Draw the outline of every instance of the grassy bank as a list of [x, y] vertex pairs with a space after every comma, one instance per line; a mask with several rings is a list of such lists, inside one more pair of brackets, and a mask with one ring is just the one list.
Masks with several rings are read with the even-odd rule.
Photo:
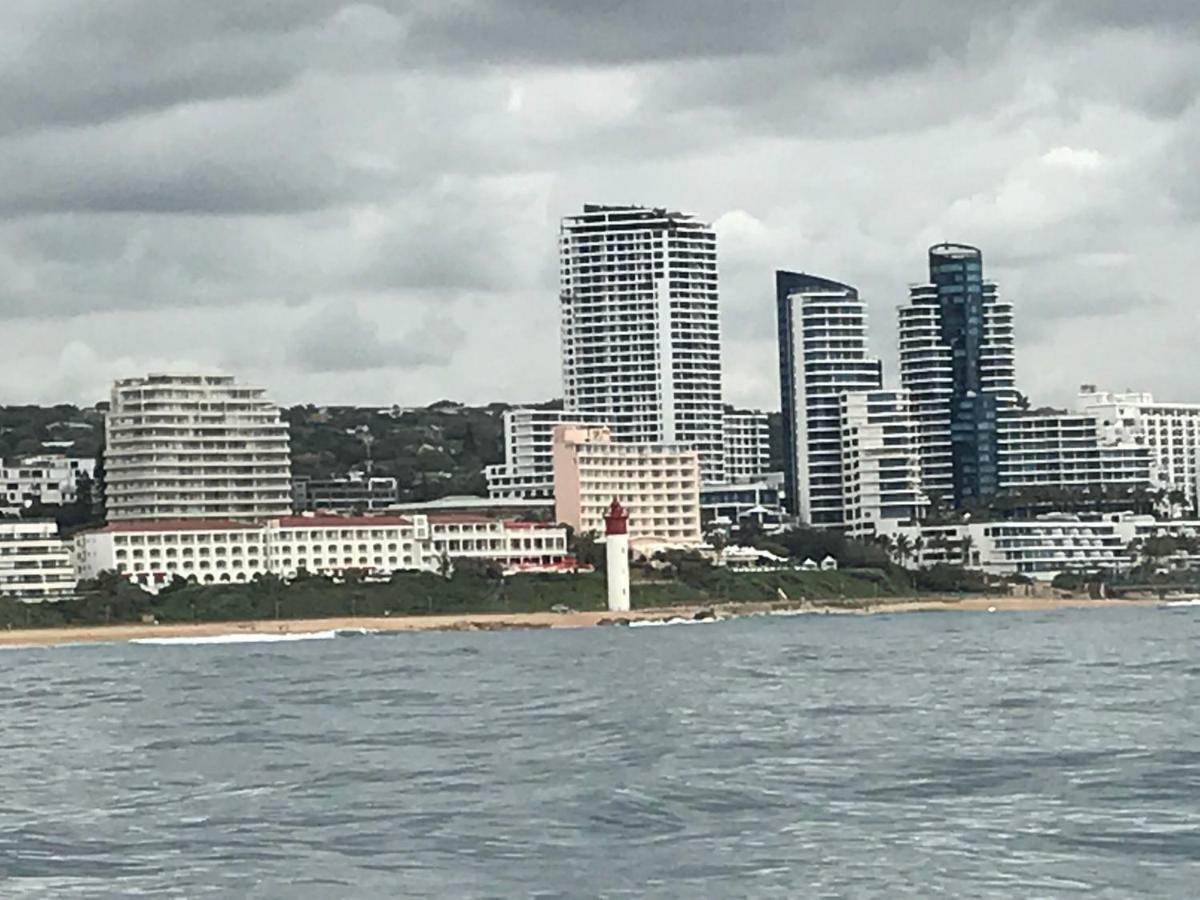
[[[573, 575], [520, 575], [499, 579], [461, 573], [450, 579], [427, 573], [403, 573], [386, 583], [335, 583], [317, 576], [286, 583], [269, 578], [245, 585], [177, 585], [154, 597], [114, 576], [93, 585], [77, 599], [32, 605], [0, 597], [0, 628], [76, 626], [140, 622], [148, 618], [165, 623], [210, 622], [261, 619], [295, 619], [351, 616], [432, 615], [545, 611], [558, 604], [579, 610], [603, 610], [607, 601], [604, 576], [599, 573]], [[850, 572], [782, 572], [745, 574], [710, 568], [660, 580], [636, 579], [632, 589], [632, 602], [638, 609], [684, 603], [759, 602], [781, 599], [834, 601], [910, 595], [914, 586], [902, 573], [865, 570]]]

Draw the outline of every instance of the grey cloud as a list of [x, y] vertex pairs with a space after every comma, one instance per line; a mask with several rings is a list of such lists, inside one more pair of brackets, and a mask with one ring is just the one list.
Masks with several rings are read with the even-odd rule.
[[[240, 0], [11, 0], [0, 20], [0, 321], [23, 351], [0, 369], [8, 399], [44, 394], [48, 384], [75, 391], [82, 380], [54, 381], [55, 353], [34, 348], [76, 340], [96, 350], [79, 375], [179, 361], [244, 363], [254, 377], [297, 399], [415, 402], [440, 396], [519, 398], [556, 392], [555, 220], [587, 200], [675, 205], [713, 220], [744, 211], [744, 232], [720, 237], [727, 369], [739, 403], [775, 405], [771, 273], [776, 267], [804, 267], [858, 284], [871, 305], [874, 349], [894, 354], [895, 306], [924, 271], [924, 246], [943, 237], [981, 244], [990, 273], [1017, 302], [1022, 373], [1088, 368], [1124, 353], [1122, 380], [1136, 382], [1137, 362], [1117, 330], [1121, 302], [1152, 302], [1155, 320], [1180, 320], [1197, 274], [1190, 249], [1200, 238], [1200, 201], [1194, 176], [1200, 55], [1194, 3], [938, 0], [869, 3], [711, 0], [593, 3], [576, 0], [301, 0], [245, 4]], [[1185, 352], [1148, 329], [1138, 341], [1155, 360], [1147, 387], [1178, 397], [1200, 392]], [[181, 322], [165, 361], [155, 348]], [[259, 354], [245, 337], [266, 332]]]
[[427, 315], [396, 340], [382, 336], [377, 327], [363, 317], [354, 303], [330, 303], [301, 325], [293, 336], [289, 351], [290, 361], [304, 371], [318, 373], [354, 372], [398, 367], [405, 368], [445, 364], [453, 355], [454, 346], [462, 337], [462, 330], [447, 317]]

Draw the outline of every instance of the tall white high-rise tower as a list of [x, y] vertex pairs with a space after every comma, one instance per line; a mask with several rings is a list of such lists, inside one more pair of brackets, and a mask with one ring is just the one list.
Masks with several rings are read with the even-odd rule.
[[705, 482], [723, 479], [723, 421], [716, 237], [711, 228], [688, 215], [663, 209], [588, 204], [581, 214], [563, 219], [560, 241], [562, 365], [566, 412], [608, 421], [616, 440], [640, 443], [683, 443], [698, 451]]

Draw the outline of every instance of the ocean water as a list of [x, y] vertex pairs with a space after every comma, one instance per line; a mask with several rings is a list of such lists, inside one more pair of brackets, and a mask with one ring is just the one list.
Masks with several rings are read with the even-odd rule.
[[256, 644], [121, 644], [0, 650], [0, 897], [890, 897], [1196, 897], [1200, 890], [1200, 608], [763, 618], [692, 627], [348, 636]]

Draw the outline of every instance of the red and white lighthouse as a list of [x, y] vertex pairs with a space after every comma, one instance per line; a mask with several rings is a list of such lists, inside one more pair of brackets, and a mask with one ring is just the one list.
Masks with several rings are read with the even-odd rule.
[[629, 556], [628, 513], [615, 498], [604, 516], [605, 524], [605, 545], [607, 590], [609, 611], [630, 611], [630, 575]]

